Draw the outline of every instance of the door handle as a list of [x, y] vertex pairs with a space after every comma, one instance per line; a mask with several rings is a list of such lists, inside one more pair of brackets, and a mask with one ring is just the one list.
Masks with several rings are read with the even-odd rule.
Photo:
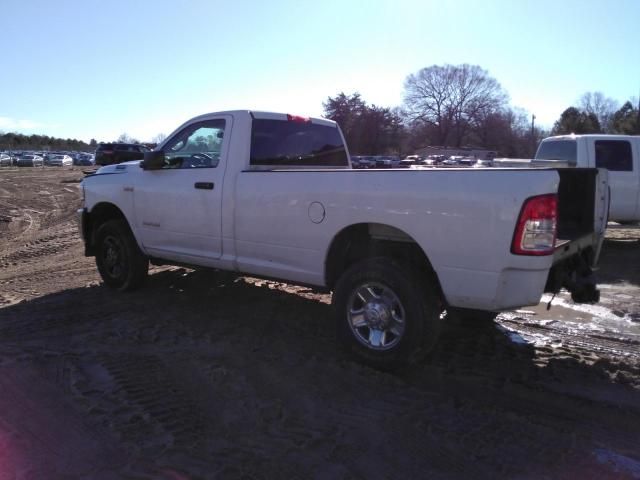
[[195, 188], [198, 189], [213, 190], [214, 188], [214, 183], [212, 182], [196, 182], [194, 185]]

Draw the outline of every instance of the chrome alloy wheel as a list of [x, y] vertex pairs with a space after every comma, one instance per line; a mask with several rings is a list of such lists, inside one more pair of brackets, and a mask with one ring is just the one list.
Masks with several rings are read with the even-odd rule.
[[397, 295], [388, 287], [379, 283], [370, 282], [357, 287], [350, 296], [347, 306], [347, 315], [350, 328], [359, 342], [370, 349], [379, 350], [387, 350], [396, 346], [405, 332], [405, 311]]

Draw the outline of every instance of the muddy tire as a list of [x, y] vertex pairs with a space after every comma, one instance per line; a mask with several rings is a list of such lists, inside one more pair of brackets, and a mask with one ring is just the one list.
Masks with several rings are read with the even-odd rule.
[[410, 267], [406, 267], [388, 258], [376, 257], [361, 261], [349, 268], [340, 278], [335, 288], [332, 301], [336, 325], [338, 343], [342, 350], [356, 360], [381, 370], [397, 370], [421, 360], [435, 345], [440, 331], [440, 309], [435, 287], [425, 277], [411, 272]]
[[139, 248], [127, 223], [123, 220], [109, 220], [98, 228], [95, 239], [97, 268], [106, 286], [121, 291], [130, 291], [139, 287], [144, 281], [148, 272], [148, 259]]

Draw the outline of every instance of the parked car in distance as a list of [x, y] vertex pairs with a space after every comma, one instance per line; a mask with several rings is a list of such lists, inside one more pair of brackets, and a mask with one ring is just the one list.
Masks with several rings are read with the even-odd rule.
[[1, 155], [0, 153], [0, 166], [11, 166], [13, 165], [12, 158], [7, 154], [2, 153]]
[[10, 157], [12, 167], [13, 166], [17, 166], [18, 163], [19, 153], [13, 152], [8, 152], [4, 154], [7, 155]]
[[116, 164], [128, 161], [143, 159], [144, 153], [150, 151], [150, 149], [143, 145], [138, 144], [116, 143], [102, 143], [98, 145], [95, 154], [95, 164], [104, 166], [107, 165]]
[[385, 156], [378, 156], [374, 157], [375, 159], [375, 164], [376, 168], [393, 168], [397, 167], [400, 161], [398, 157], [390, 155]]
[[399, 161], [397, 167], [400, 168], [409, 168], [414, 165], [421, 164], [422, 164], [423, 160], [421, 156], [415, 155], [410, 155]]
[[95, 164], [95, 158], [93, 154], [90, 154], [84, 153], [77, 156], [74, 162], [75, 165], [84, 166], [91, 166]]
[[363, 157], [359, 156], [351, 156], [351, 160], [352, 168], [356, 169], [363, 168], [360, 164], [360, 159]]
[[64, 167], [67, 166], [73, 166], [73, 160], [69, 155], [55, 154], [48, 156], [47, 165]]
[[24, 154], [19, 156], [17, 162], [17, 166], [22, 167], [28, 166], [35, 167], [44, 165], [43, 157], [37, 155], [31, 154]]
[[458, 164], [461, 166], [465, 167], [469, 167], [473, 166], [476, 162], [476, 158], [472, 157], [462, 157], [458, 159]]
[[495, 165], [494, 164], [493, 160], [485, 159], [478, 159], [473, 166], [475, 168], [485, 168], [492, 167]]
[[376, 168], [376, 162], [375, 157], [371, 156], [362, 156], [360, 157], [359, 158], [359, 164], [360, 168], [366, 168], [364, 169], [372, 168]]

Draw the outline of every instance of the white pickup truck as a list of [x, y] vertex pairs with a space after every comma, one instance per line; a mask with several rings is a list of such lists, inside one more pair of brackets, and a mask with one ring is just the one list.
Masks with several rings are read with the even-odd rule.
[[625, 224], [640, 221], [640, 136], [586, 134], [588, 135], [569, 135], [549, 137], [541, 141], [533, 162], [550, 161], [561, 161], [572, 167], [588, 167], [603, 168], [609, 170], [609, 183], [611, 191], [610, 220]]
[[539, 303], [542, 293], [570, 289], [575, 301], [593, 302], [599, 300], [592, 274], [605, 230], [608, 201], [606, 174], [594, 169], [410, 169], [353, 170], [340, 128], [330, 120], [254, 111], [230, 111], [199, 116], [183, 124], [143, 160], [107, 166], [82, 180], [83, 206], [79, 214], [86, 255], [94, 256], [104, 284], [119, 290], [138, 288], [147, 274], [149, 263], [215, 268], [306, 285], [333, 292], [333, 303], [340, 343], [362, 361], [384, 368], [398, 367], [418, 359], [434, 345], [441, 323], [450, 315], [475, 318], [495, 316], [497, 311]]

